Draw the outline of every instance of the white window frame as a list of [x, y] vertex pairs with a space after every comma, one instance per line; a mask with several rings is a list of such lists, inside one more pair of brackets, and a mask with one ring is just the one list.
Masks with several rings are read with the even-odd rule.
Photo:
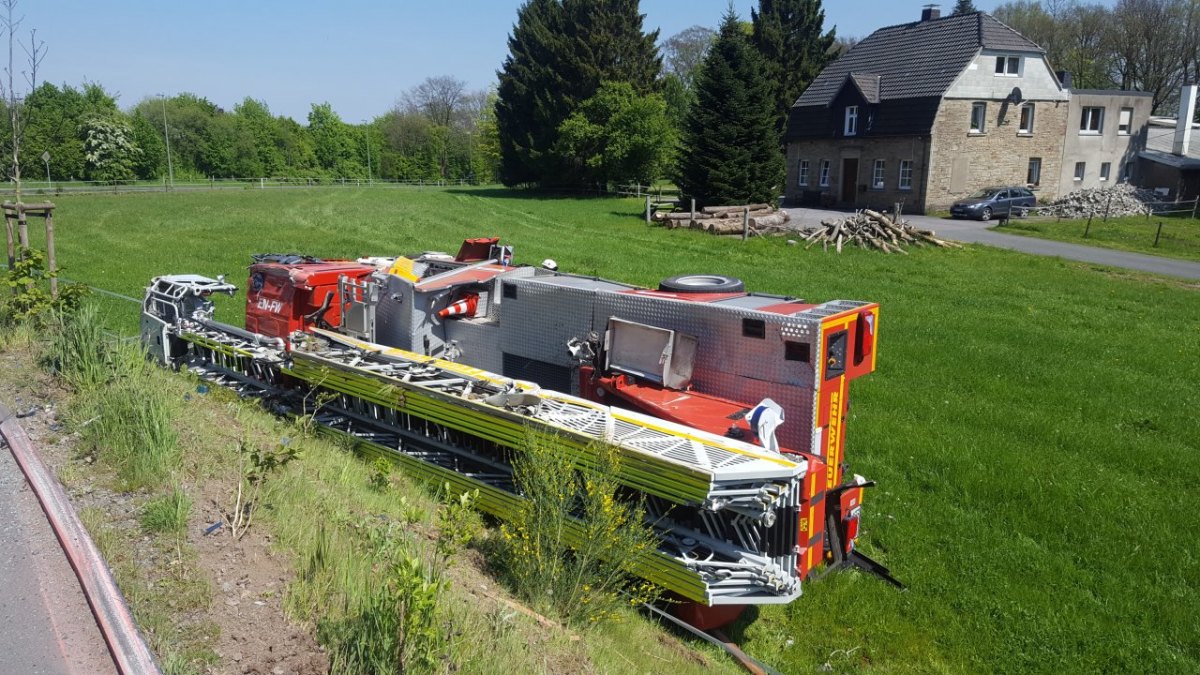
[[1111, 173], [1111, 162], [1103, 162], [1100, 167], [1099, 180], [1102, 181], [1109, 181]]
[[900, 160], [899, 173], [897, 187], [901, 190], [912, 190], [912, 160]]
[[872, 189], [881, 189], [885, 187], [886, 171], [886, 160], [881, 159], [874, 160], [872, 176]]
[[1042, 161], [1040, 157], [1030, 157], [1027, 170], [1027, 185], [1039, 186]]
[[1080, 161], [1075, 163], [1073, 179], [1075, 181], [1082, 181], [1086, 175], [1086, 162]]
[[1131, 135], [1132, 131], [1132, 126], [1133, 108], [1129, 107], [1122, 107], [1119, 112], [1118, 127], [1118, 135]]
[[1023, 58], [1019, 56], [1005, 55], [997, 55], [995, 63], [994, 74], [997, 77], [1019, 77], [1021, 73], [1023, 62]]
[[829, 180], [830, 178], [830, 160], [822, 160], [820, 165], [819, 182], [819, 187], [828, 187], [830, 184]]
[[1100, 106], [1086, 106], [1082, 108], [1080, 121], [1079, 132], [1080, 135], [1101, 135], [1103, 132], [1104, 116], [1105, 108]]
[[844, 120], [844, 136], [853, 136], [857, 135], [858, 119], [858, 106], [854, 105], [845, 107]]
[[[1018, 134], [1033, 134], [1036, 116], [1035, 115], [1036, 111], [1034, 103], [1030, 102], [1022, 105], [1019, 115], [1019, 123]], [[1026, 113], [1028, 113], [1028, 120], [1026, 120]]]
[[[987, 102], [972, 102], [971, 113], [968, 130], [970, 134], [986, 134], [987, 110]], [[979, 110], [979, 123], [976, 127], [976, 111]]]
[[799, 161], [798, 170], [798, 185], [802, 187], [807, 187], [809, 184], [809, 161], [805, 159]]

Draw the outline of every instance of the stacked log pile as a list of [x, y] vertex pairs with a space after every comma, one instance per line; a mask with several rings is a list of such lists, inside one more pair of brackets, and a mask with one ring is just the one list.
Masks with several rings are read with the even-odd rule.
[[839, 254], [845, 246], [853, 244], [862, 248], [875, 249], [888, 253], [899, 253], [907, 255], [906, 246], [934, 246], [942, 248], [962, 248], [959, 244], [937, 238], [933, 231], [919, 229], [902, 220], [895, 220], [884, 214], [868, 209], [842, 218], [822, 221], [820, 226], [802, 231], [802, 241], [807, 242], [806, 250], [820, 242], [826, 250], [832, 245]]
[[1048, 206], [1037, 209], [1036, 214], [1066, 218], [1085, 218], [1090, 215], [1114, 217], [1145, 215], [1151, 212], [1150, 202], [1154, 202], [1158, 198], [1153, 191], [1137, 188], [1129, 184], [1124, 183], [1108, 188], [1084, 189], [1066, 194]]
[[705, 207], [694, 212], [665, 212], [661, 211], [653, 213], [653, 220], [663, 223], [668, 229], [683, 228], [699, 229], [716, 234], [742, 234], [748, 224], [749, 234], [762, 234], [783, 231], [790, 219], [789, 214], [764, 203], [734, 206]]

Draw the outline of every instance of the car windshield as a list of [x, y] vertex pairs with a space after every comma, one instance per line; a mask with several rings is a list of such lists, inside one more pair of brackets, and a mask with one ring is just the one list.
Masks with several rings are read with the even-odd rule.
[[996, 188], [986, 188], [977, 191], [969, 196], [968, 199], [988, 199], [994, 197], [1000, 190]]

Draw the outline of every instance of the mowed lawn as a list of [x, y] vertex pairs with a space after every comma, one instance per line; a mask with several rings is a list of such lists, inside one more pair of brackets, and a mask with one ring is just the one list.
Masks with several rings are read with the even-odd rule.
[[[58, 213], [59, 256], [70, 277], [137, 298], [152, 275], [170, 273], [225, 274], [242, 284], [251, 252], [301, 252], [325, 256], [385, 255], [433, 249], [453, 251], [464, 236], [498, 235], [515, 245], [516, 261], [535, 264], [550, 256], [565, 270], [650, 285], [673, 273], [714, 272], [742, 277], [753, 289], [820, 300], [844, 298], [880, 301], [879, 371], [854, 383], [847, 441], [852, 470], [880, 483], [867, 496], [863, 547], [909, 585], [905, 593], [856, 572], [807, 583], [804, 597], [787, 607], [764, 607], [735, 635], [750, 653], [787, 672], [809, 672], [828, 663], [835, 672], [1195, 672], [1200, 669], [1200, 525], [1200, 357], [1200, 287], [979, 246], [956, 251], [917, 249], [906, 257], [850, 249], [841, 255], [786, 246], [782, 239], [741, 241], [644, 225], [637, 199], [538, 198], [521, 192], [483, 189], [405, 190], [375, 188], [60, 198]], [[137, 306], [109, 300], [115, 326], [133, 332]], [[236, 322], [241, 309], [233, 304], [222, 315]]]
[[1192, 260], [1200, 260], [1200, 219], [1183, 216], [1131, 216], [1106, 220], [1094, 217], [1089, 229], [1086, 218], [1059, 221], [1052, 219], [1015, 219], [1007, 221], [1007, 225], [997, 227], [996, 231], [1087, 245]]

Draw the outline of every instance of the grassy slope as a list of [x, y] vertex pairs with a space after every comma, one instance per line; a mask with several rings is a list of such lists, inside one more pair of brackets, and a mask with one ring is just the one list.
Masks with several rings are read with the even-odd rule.
[[[1196, 287], [1115, 273], [1090, 266], [984, 248], [887, 256], [852, 250], [840, 256], [785, 246], [781, 240], [737, 241], [647, 227], [636, 218], [638, 200], [537, 199], [502, 191], [319, 190], [59, 199], [60, 258], [72, 277], [136, 297], [150, 276], [170, 272], [226, 273], [240, 281], [249, 252], [272, 250], [330, 255], [381, 254], [435, 248], [453, 250], [462, 237], [497, 233], [515, 245], [519, 262], [555, 257], [562, 269], [647, 284], [674, 273], [712, 271], [743, 277], [754, 289], [824, 299], [844, 297], [882, 302], [879, 372], [856, 383], [848, 441], [853, 469], [881, 483], [868, 497], [864, 546], [911, 586], [905, 594], [856, 573], [806, 585], [806, 597], [786, 608], [764, 608], [742, 634], [748, 651], [787, 670], [807, 670], [828, 661], [834, 668], [881, 672], [990, 671], [1200, 670], [1200, 637], [1194, 629], [1200, 598], [1192, 519], [1200, 510], [1197, 424], [1200, 318]], [[134, 307], [113, 305], [128, 317], [120, 326], [132, 330]]]
[[[997, 231], [1094, 246], [1200, 261], [1200, 220], [1187, 217], [1154, 217], [1134, 216], [1111, 219], [1106, 222], [1094, 217], [1087, 239], [1083, 235], [1086, 228], [1087, 219], [1065, 220], [1010, 220], [1006, 227], [997, 227]], [[1153, 246], [1159, 222], [1164, 223], [1158, 246]]]

